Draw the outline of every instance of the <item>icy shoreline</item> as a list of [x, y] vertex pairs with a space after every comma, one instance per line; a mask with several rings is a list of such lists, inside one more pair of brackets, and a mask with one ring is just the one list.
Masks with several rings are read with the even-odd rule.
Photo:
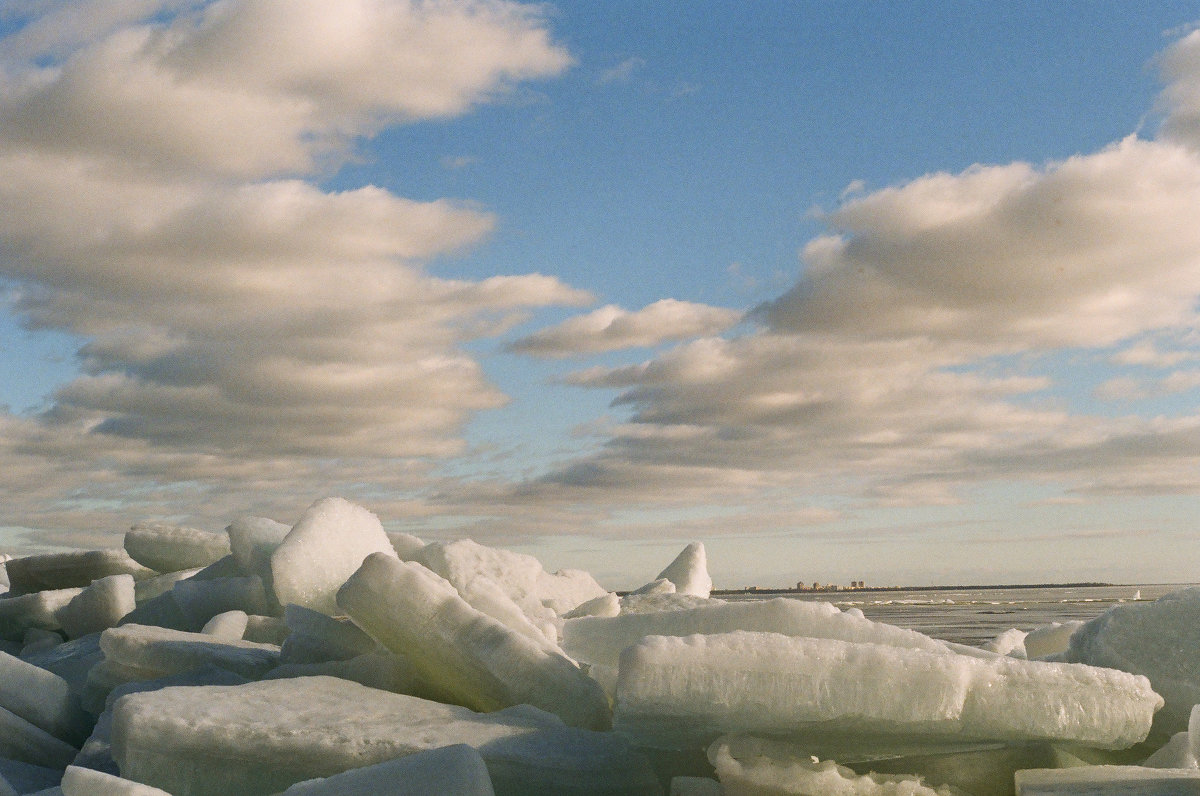
[[583, 570], [546, 573], [534, 558], [465, 541], [427, 544], [407, 534], [387, 534], [374, 514], [346, 500], [319, 500], [292, 525], [255, 517], [238, 518], [222, 533], [149, 523], [131, 528], [123, 549], [31, 556], [6, 562], [10, 590], [0, 609], [0, 794], [110, 794], [559, 794], [1042, 794], [1151, 792], [1200, 792], [1200, 710], [1200, 589], [1184, 589], [1157, 600], [1115, 606], [1091, 621], [1008, 630], [981, 648], [945, 642], [821, 602], [783, 598], [730, 602], [714, 597], [703, 544], [690, 545], [642, 588], [623, 595], [606, 591]]

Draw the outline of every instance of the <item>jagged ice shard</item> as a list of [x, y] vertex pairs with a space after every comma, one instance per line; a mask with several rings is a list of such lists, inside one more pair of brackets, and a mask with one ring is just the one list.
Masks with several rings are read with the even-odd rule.
[[423, 680], [451, 701], [483, 712], [523, 703], [554, 713], [569, 725], [591, 729], [608, 729], [610, 722], [609, 702], [601, 686], [547, 641], [539, 641], [515, 631], [470, 606], [447, 581], [416, 562], [403, 562], [393, 556], [371, 554], [337, 594], [338, 605], [364, 630], [391, 651], [407, 657]]
[[1094, 747], [1120, 749], [1144, 740], [1162, 700], [1144, 677], [1082, 665], [1022, 661], [1001, 656], [976, 657], [878, 645], [761, 633], [741, 632], [713, 636], [651, 637], [622, 653], [613, 728], [640, 746], [681, 749], [710, 742], [724, 733], [750, 733], [801, 739], [840, 739], [844, 748], [897, 738], [950, 742], [985, 740], [1025, 741], [1038, 740], [1071, 741]]

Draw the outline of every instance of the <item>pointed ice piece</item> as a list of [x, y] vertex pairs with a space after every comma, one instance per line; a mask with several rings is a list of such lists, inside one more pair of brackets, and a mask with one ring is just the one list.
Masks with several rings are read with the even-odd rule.
[[124, 776], [171, 792], [199, 796], [254, 796], [279, 792], [294, 783], [462, 742], [478, 750], [487, 764], [497, 794], [650, 794], [662, 792], [646, 761], [614, 735], [565, 727], [554, 716], [526, 705], [481, 715], [464, 708], [376, 690], [326, 676], [255, 682], [239, 687], [171, 688], [123, 697], [114, 703], [113, 752]]
[[64, 796], [172, 796], [165, 791], [107, 773], [71, 765], [66, 768], [60, 785]]
[[452, 701], [484, 712], [523, 703], [557, 714], [569, 725], [592, 729], [608, 729], [610, 722], [609, 702], [601, 687], [550, 644], [517, 633], [468, 605], [450, 583], [416, 563], [378, 554], [369, 557], [338, 593], [338, 604], [364, 630], [389, 649], [408, 658], [426, 683]]
[[1200, 588], [1190, 588], [1171, 593], [1153, 602], [1127, 603], [1114, 606], [1073, 632], [1065, 656], [1066, 660], [1117, 669], [1146, 676], [1167, 704], [1155, 719], [1155, 730], [1171, 734], [1185, 730], [1193, 706], [1200, 702]]
[[134, 578], [127, 573], [99, 578], [70, 601], [56, 616], [68, 638], [76, 638], [112, 627], [136, 607]]
[[141, 522], [134, 525], [124, 538], [124, 550], [137, 562], [158, 572], [172, 572], [185, 569], [206, 567], [230, 553], [230, 540], [228, 534], [201, 530], [159, 522]]
[[0, 653], [0, 706], [57, 738], [73, 743], [81, 742], [89, 730], [89, 719], [82, 711], [66, 680], [49, 671], [4, 653]]
[[622, 653], [613, 727], [641, 746], [671, 748], [710, 742], [719, 734], [740, 732], [803, 739], [918, 738], [937, 740], [1069, 741], [1100, 748], [1123, 749], [1145, 739], [1154, 713], [1163, 703], [1145, 678], [1107, 669], [1068, 664], [1023, 661], [1002, 656], [979, 658], [880, 645], [739, 631], [719, 636], [650, 637]]
[[806, 755], [789, 754], [785, 747], [758, 738], [746, 736], [724, 737], [711, 745], [708, 754], [726, 794], [769, 794], [776, 796], [823, 794], [852, 794], [856, 796], [951, 796], [951, 789], [928, 787], [917, 776], [867, 774], [859, 775], [831, 760], [819, 761]]
[[713, 584], [707, 569], [706, 552], [702, 542], [692, 542], [658, 575], [658, 578], [666, 578], [675, 584], [677, 593], [694, 595], [705, 598], [710, 596]]
[[156, 573], [133, 560], [122, 548], [90, 551], [69, 552], [31, 556], [8, 561], [6, 567], [12, 586], [12, 593], [28, 593], [56, 589], [80, 588], [90, 585], [94, 580], [116, 574], [131, 574], [135, 579], [152, 578]]
[[57, 630], [62, 627], [57, 615], [68, 603], [82, 592], [83, 588], [71, 588], [39, 591], [35, 593], [0, 599], [0, 637], [11, 640], [22, 640], [26, 631], [31, 629]]
[[1200, 796], [1200, 770], [1158, 769], [1135, 766], [1104, 765], [1053, 769], [1032, 769], [1016, 772], [1015, 783], [1017, 796], [1168, 796]]
[[310, 780], [290, 786], [281, 796], [444, 796], [449, 793], [458, 796], [496, 796], [485, 762], [477, 750], [465, 744], [454, 744], [351, 770], [322, 779]]
[[327, 498], [318, 501], [308, 508], [271, 557], [274, 591], [281, 605], [293, 603], [332, 615], [340, 614], [335, 601], [336, 591], [360, 566], [364, 558], [373, 553], [380, 553], [395, 558], [396, 554], [378, 518], [367, 509], [340, 498]]
[[6, 758], [49, 768], [61, 769], [70, 763], [76, 753], [75, 748], [6, 709], [0, 707], [0, 757]]
[[871, 643], [936, 652], [948, 653], [950, 648], [946, 643], [913, 631], [873, 621], [841, 611], [829, 604], [781, 598], [748, 602], [718, 602], [688, 609], [627, 614], [611, 617], [588, 617], [566, 620], [563, 627], [563, 649], [574, 659], [593, 664], [615, 667], [623, 650], [647, 636], [685, 636], [695, 634], [713, 635], [743, 630]]
[[100, 645], [105, 654], [105, 662], [151, 673], [155, 676], [165, 676], [212, 664], [250, 679], [257, 679], [279, 663], [279, 647], [243, 641], [222, 641], [207, 635], [139, 625], [125, 625], [104, 631], [100, 638]]

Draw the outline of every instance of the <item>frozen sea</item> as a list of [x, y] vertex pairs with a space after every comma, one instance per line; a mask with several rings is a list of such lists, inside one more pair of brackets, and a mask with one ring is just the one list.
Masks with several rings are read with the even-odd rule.
[[1093, 619], [1112, 605], [1154, 600], [1170, 592], [1185, 588], [1190, 584], [1147, 584], [1139, 585], [1012, 587], [896, 591], [892, 590], [771, 594], [721, 595], [723, 599], [741, 600], [777, 597], [831, 603], [842, 609], [859, 608], [867, 618], [915, 630], [940, 639], [978, 646], [1011, 628], [1026, 630], [1052, 622]]

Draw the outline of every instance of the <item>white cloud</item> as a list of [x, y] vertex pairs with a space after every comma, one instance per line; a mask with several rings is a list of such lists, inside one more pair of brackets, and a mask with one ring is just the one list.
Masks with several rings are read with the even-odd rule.
[[607, 305], [590, 313], [572, 318], [556, 326], [541, 330], [512, 343], [511, 350], [542, 357], [558, 357], [617, 350], [626, 348], [653, 346], [666, 341], [678, 340], [720, 333], [735, 325], [743, 315], [739, 311], [665, 298], [636, 312], [630, 312], [613, 305]]

